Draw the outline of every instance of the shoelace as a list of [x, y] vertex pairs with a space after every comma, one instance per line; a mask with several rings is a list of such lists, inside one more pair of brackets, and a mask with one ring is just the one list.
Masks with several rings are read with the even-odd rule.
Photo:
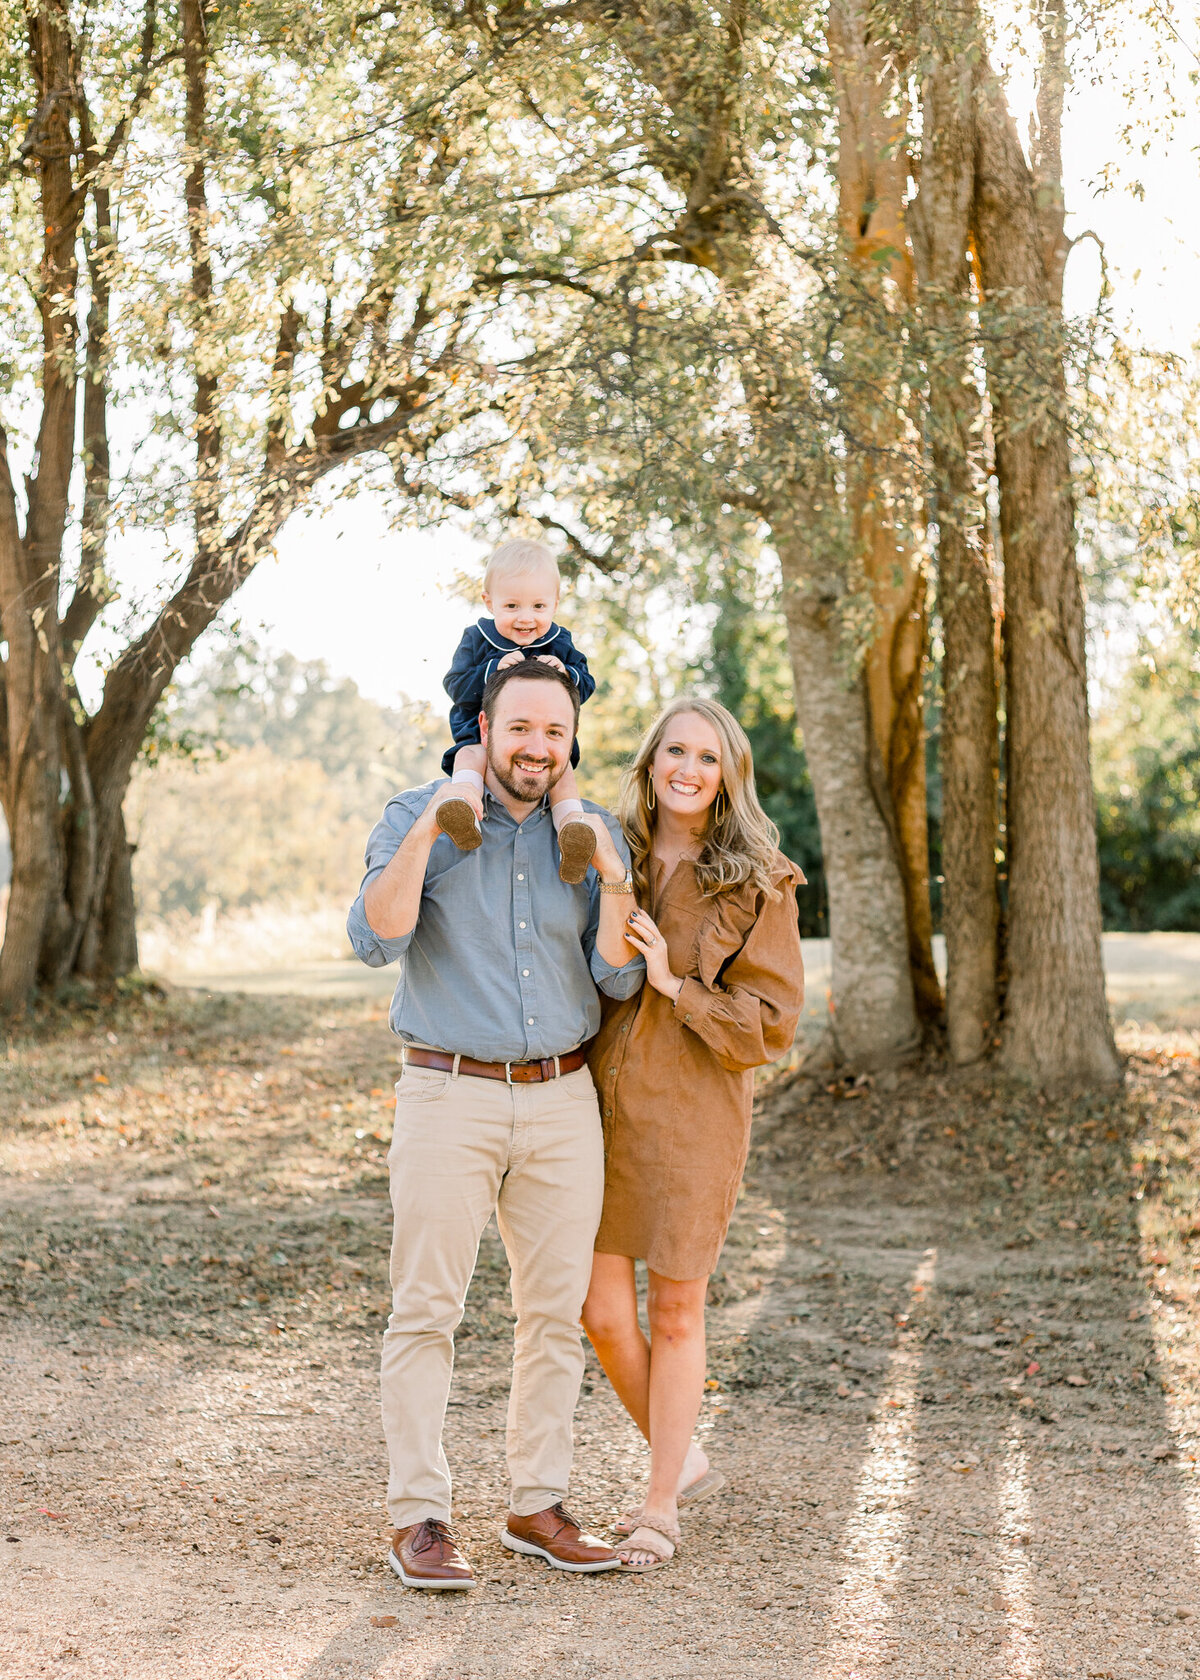
[[437, 1543], [445, 1543], [451, 1546], [456, 1544], [455, 1538], [447, 1523], [440, 1519], [426, 1519], [420, 1526], [412, 1541], [411, 1550], [415, 1555], [430, 1549]]
[[579, 1530], [580, 1526], [572, 1516], [566, 1510], [564, 1504], [560, 1501], [550, 1508], [554, 1514], [560, 1518], [562, 1524]]

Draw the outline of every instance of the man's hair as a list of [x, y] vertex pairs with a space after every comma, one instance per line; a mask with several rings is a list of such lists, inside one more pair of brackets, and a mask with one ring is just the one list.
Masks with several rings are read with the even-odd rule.
[[577, 731], [580, 703], [578, 691], [570, 677], [535, 658], [525, 659], [519, 664], [497, 671], [488, 679], [483, 692], [481, 708], [487, 719], [489, 730], [493, 727], [497, 698], [508, 684], [516, 680], [557, 683], [570, 696], [573, 718], [573, 731]]
[[488, 558], [483, 579], [483, 591], [490, 595], [499, 581], [506, 578], [541, 573], [553, 576], [556, 596], [559, 590], [560, 582], [557, 560], [551, 550], [541, 543], [524, 539], [517, 539], [505, 543], [496, 548]]

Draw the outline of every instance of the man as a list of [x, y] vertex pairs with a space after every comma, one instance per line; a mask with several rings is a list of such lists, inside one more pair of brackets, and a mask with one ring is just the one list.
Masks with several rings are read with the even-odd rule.
[[596, 834], [595, 874], [582, 886], [562, 883], [547, 794], [568, 765], [580, 706], [573, 684], [549, 665], [529, 661], [493, 675], [485, 690], [480, 725], [487, 761], [479, 848], [462, 852], [437, 828], [436, 809], [445, 797], [463, 797], [462, 784], [431, 784], [392, 798], [367, 843], [365, 879], [347, 924], [358, 957], [372, 966], [402, 962], [389, 1019], [405, 1047], [389, 1163], [394, 1222], [391, 1268], [393, 1306], [382, 1355], [382, 1411], [390, 1463], [391, 1566], [406, 1585], [418, 1588], [469, 1589], [476, 1579], [450, 1528], [451, 1486], [441, 1436], [451, 1377], [453, 1344], [484, 1226], [494, 1209], [512, 1268], [517, 1320], [507, 1436], [511, 1497], [503, 1544], [575, 1573], [618, 1567], [616, 1552], [582, 1531], [563, 1506], [572, 1455], [572, 1421], [584, 1364], [580, 1326], [603, 1190], [602, 1136], [595, 1091], [580, 1047], [600, 1024], [597, 987], [615, 998], [629, 997], [643, 981], [644, 962], [623, 937], [632, 900], [625, 843], [615, 819], [593, 807], [586, 818]]

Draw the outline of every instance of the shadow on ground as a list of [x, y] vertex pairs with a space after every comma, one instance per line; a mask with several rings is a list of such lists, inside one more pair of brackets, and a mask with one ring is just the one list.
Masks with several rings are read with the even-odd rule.
[[[710, 1378], [700, 1427], [730, 1486], [691, 1515], [676, 1565], [649, 1578], [571, 1580], [511, 1557], [495, 1540], [504, 1507], [503, 1438], [510, 1311], [503, 1251], [489, 1231], [465, 1319], [448, 1430], [462, 1528], [481, 1575], [481, 1590], [450, 1604], [403, 1593], [381, 1565], [383, 1457], [374, 1386], [389, 1236], [384, 1168], [395, 1054], [377, 1004], [173, 996], [127, 1004], [115, 1015], [41, 1021], [1, 1063], [0, 1371], [5, 1379], [0, 1675], [359, 1676], [460, 1680], [541, 1673], [851, 1677], [1190, 1676], [1197, 1671], [1195, 1270], [1200, 1136], [1194, 1047], [1144, 1039], [1121, 1099], [1049, 1104], [980, 1080], [925, 1073], [843, 1085], [781, 1079], [765, 1088], [748, 1185], [712, 1292]], [[612, 1514], [644, 1469], [644, 1450], [591, 1365], [578, 1420], [577, 1503], [592, 1522]]]

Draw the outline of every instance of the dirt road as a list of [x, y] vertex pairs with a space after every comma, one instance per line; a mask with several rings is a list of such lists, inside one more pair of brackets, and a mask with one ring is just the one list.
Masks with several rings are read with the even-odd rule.
[[[914, 1075], [854, 1086], [777, 1085], [766, 1093], [747, 1191], [712, 1291], [710, 1387], [700, 1427], [729, 1489], [689, 1517], [678, 1561], [652, 1577], [567, 1579], [502, 1550], [504, 1380], [511, 1322], [502, 1249], [489, 1232], [464, 1323], [448, 1430], [460, 1524], [483, 1584], [452, 1603], [404, 1592], [382, 1566], [383, 1455], [375, 1388], [388, 1230], [383, 1160], [394, 1057], [377, 1003], [173, 997], [15, 1041], [0, 1068], [0, 1361], [5, 1397], [0, 1435], [0, 1675], [233, 1680], [508, 1680], [552, 1671], [599, 1680], [694, 1676], [812, 1680], [1137, 1680], [1200, 1675], [1198, 1404], [1194, 1244], [1200, 1228], [1200, 1082], [1192, 1044], [1144, 1044], [1121, 1100], [1046, 1105], [972, 1081]], [[644, 1468], [644, 1451], [593, 1367], [580, 1405], [574, 1505], [593, 1523], [611, 1517]]]

